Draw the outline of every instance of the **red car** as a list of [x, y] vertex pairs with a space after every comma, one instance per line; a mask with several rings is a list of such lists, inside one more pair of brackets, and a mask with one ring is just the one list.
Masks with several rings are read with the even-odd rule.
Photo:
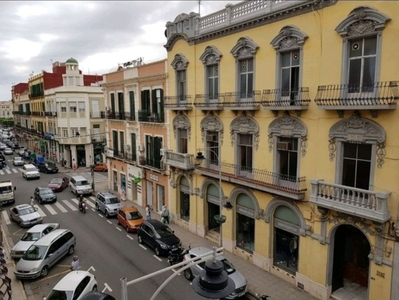
[[103, 163], [99, 163], [101, 164], [96, 164], [98, 165], [94, 166], [93, 171], [103, 172], [107, 172], [108, 171], [107, 164]]
[[69, 184], [69, 179], [66, 177], [60, 178], [62, 177], [56, 177], [52, 179], [48, 185], [48, 187], [52, 189], [55, 192], [60, 192], [64, 190]]

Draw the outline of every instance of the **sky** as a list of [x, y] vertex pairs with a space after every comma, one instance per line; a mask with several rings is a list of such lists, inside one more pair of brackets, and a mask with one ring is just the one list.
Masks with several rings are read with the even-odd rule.
[[79, 63], [79, 68], [84, 74], [101, 75], [114, 71], [119, 64], [141, 58], [147, 63], [167, 58], [167, 53], [164, 47], [166, 40], [164, 33], [167, 21], [174, 21], [175, 17], [182, 13], [198, 12], [204, 16], [225, 8], [226, 4], [240, 1], [216, 1], [208, 0], [196, 1], [148, 1], [0, 1], [0, 27], [1, 31], [0, 54], [0, 101], [11, 101], [11, 86], [23, 82], [27, 83], [30, 76], [39, 74], [43, 71], [52, 72], [52, 63], [57, 61], [64, 62], [71, 57], [75, 58]]

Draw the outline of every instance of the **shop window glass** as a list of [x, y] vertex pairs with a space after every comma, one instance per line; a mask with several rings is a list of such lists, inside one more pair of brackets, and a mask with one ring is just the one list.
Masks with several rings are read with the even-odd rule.
[[254, 246], [255, 228], [254, 219], [239, 213], [237, 213], [236, 219], [237, 229], [236, 227], [237, 233], [236, 231], [237, 241], [237, 247], [241, 248], [247, 251], [252, 253], [254, 250]]

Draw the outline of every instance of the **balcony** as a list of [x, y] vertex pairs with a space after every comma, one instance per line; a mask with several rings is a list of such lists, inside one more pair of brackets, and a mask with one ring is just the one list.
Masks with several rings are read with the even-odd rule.
[[57, 117], [57, 112], [45, 112], [44, 115], [48, 117]]
[[170, 150], [164, 150], [163, 161], [164, 165], [169, 165], [170, 167], [174, 167], [183, 170], [193, 170], [195, 166], [195, 162], [194, 155], [185, 153], [180, 153], [174, 152]]
[[191, 100], [192, 96], [188, 95], [182, 95], [180, 96], [171, 96], [165, 97], [165, 101], [164, 106], [165, 109], [169, 109], [175, 111], [189, 111], [193, 109], [193, 104], [192, 106]]
[[265, 110], [271, 110], [277, 116], [279, 111], [288, 111], [286, 110], [295, 111], [299, 115], [302, 110], [307, 110], [310, 102], [309, 89], [308, 87], [299, 87], [299, 88], [292, 90], [273, 89], [263, 90], [261, 103]]
[[399, 98], [398, 81], [390, 81], [388, 82], [377, 82], [365, 85], [344, 84], [338, 85], [327, 85], [319, 86], [315, 100], [315, 102], [321, 109], [330, 110], [336, 110], [340, 116], [343, 116], [343, 112], [346, 110], [370, 110], [371, 114], [376, 118], [378, 110], [392, 110], [396, 109], [396, 103]]
[[90, 118], [95, 119], [105, 119], [105, 112], [103, 111], [97, 111], [95, 112], [90, 112]]
[[83, 144], [91, 144], [91, 137], [89, 136], [86, 136], [82, 137], [55, 137], [55, 139], [59, 141], [60, 144], [76, 145]]
[[[276, 173], [260, 169], [250, 168], [245, 168], [238, 165], [226, 163], [221, 163], [221, 172], [222, 180], [225, 181], [230, 182], [250, 188], [266, 192], [271, 194], [278, 195], [295, 200], [304, 200], [306, 189], [306, 177], [295, 177]], [[214, 178], [219, 180], [219, 170], [217, 162], [211, 162], [205, 159], [201, 165], [196, 167], [197, 171], [202, 175]]]
[[44, 112], [41, 112], [33, 111], [32, 110], [31, 115], [36, 116], [44, 116]]
[[160, 170], [165, 170], [163, 169], [164, 163], [160, 160], [156, 160], [152, 158], [147, 158], [144, 156], [139, 156], [139, 165], [147, 167]]
[[230, 92], [225, 93], [224, 96], [223, 107], [226, 109], [236, 111], [252, 111], [259, 110], [261, 101], [261, 91], [253, 91], [252, 93]]
[[112, 112], [107, 112], [106, 115], [106, 119], [113, 120], [126, 120], [126, 113], [124, 112], [116, 112], [110, 111]]
[[138, 113], [138, 120], [141, 122], [161, 123], [165, 122], [164, 121], [164, 114], [162, 113], [151, 113], [151, 111], [145, 110], [139, 110]]
[[126, 151], [124, 156], [125, 156], [126, 161], [131, 162], [137, 163], [137, 155], [136, 153], [132, 153], [128, 151]]
[[208, 111], [223, 110], [223, 106], [224, 94], [220, 94], [218, 93], [216, 94], [197, 94], [195, 95], [194, 106], [199, 109], [203, 111]]
[[362, 218], [366, 218], [376, 222], [383, 223], [390, 219], [390, 215], [388, 207], [388, 200], [391, 193], [389, 192], [377, 192], [331, 183], [324, 182], [323, 180], [312, 179], [310, 182], [312, 186], [312, 193], [309, 201], [321, 207], [337, 211]]

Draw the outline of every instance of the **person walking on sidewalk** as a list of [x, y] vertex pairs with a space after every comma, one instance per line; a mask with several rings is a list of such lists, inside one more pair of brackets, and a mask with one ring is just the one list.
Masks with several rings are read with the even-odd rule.
[[152, 209], [149, 204], [147, 204], [146, 209], [146, 219], [149, 220], [151, 219], [151, 211]]
[[34, 198], [32, 195], [30, 198], [30, 204], [33, 208], [34, 206]]
[[78, 256], [75, 255], [73, 258], [73, 261], [72, 259], [70, 270], [73, 271], [78, 270], [79, 268], [79, 260]]
[[170, 219], [169, 213], [169, 209], [165, 206], [167, 205], [163, 205], [161, 215], [162, 219], [161, 219], [163, 223], [165, 223], [169, 224], [169, 217]]

